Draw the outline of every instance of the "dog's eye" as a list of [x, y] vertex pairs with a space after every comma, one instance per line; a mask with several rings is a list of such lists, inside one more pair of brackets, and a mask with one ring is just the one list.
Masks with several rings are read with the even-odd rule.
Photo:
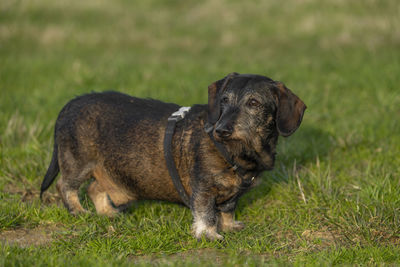
[[228, 97], [224, 97], [221, 99], [221, 103], [224, 104], [228, 103], [229, 100]]
[[253, 99], [249, 99], [249, 101], [247, 103], [248, 106], [252, 107], [256, 107], [260, 106], [260, 102], [255, 99], [251, 98]]

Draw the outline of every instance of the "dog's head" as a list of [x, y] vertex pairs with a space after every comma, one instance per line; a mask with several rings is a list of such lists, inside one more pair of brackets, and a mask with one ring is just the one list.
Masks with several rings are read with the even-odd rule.
[[227, 143], [238, 142], [244, 144], [258, 152], [267, 152], [272, 160], [269, 165], [273, 165], [276, 143], [279, 135], [287, 137], [296, 131], [300, 125], [306, 107], [302, 100], [290, 91], [283, 83], [275, 81], [264, 76], [245, 74], [231, 73], [224, 78], [213, 83], [208, 88], [208, 125], [212, 127], [214, 137], [217, 141]]

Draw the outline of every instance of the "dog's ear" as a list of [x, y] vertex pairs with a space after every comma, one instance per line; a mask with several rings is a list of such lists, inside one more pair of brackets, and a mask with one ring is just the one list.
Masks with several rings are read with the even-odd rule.
[[208, 86], [208, 121], [209, 127], [214, 125], [218, 120], [220, 116], [220, 96], [222, 93], [226, 88], [228, 84], [231, 79], [239, 74], [235, 72], [228, 74], [227, 76], [222, 79], [215, 82]]
[[307, 108], [303, 101], [289, 90], [284, 84], [280, 82], [276, 82], [276, 86], [273, 91], [275, 95], [277, 102], [277, 114], [276, 121], [277, 127], [279, 134], [285, 137], [289, 136], [297, 130], [301, 123], [305, 109]]

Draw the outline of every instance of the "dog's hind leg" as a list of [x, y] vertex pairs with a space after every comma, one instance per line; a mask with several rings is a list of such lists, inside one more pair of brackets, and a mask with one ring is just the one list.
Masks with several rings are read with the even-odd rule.
[[233, 231], [238, 231], [244, 228], [244, 224], [242, 222], [234, 220], [234, 216], [236, 205], [237, 205], [238, 197], [236, 197], [216, 207], [219, 211], [219, 219], [218, 221], [219, 229], [224, 232]]
[[234, 220], [234, 211], [230, 212], [220, 212], [219, 217], [219, 226], [221, 230], [221, 231], [225, 232], [234, 231], [238, 231], [243, 229], [244, 228], [244, 224], [240, 221], [238, 221]]
[[89, 185], [88, 190], [88, 194], [95, 206], [97, 213], [101, 215], [105, 215], [111, 217], [117, 214], [119, 210], [115, 209], [111, 203], [111, 202], [110, 198], [107, 193], [101, 186], [97, 180], [95, 180]]
[[101, 165], [99, 165], [94, 168], [93, 175], [95, 179], [89, 186], [88, 191], [89, 196], [93, 202], [95, 206], [97, 213], [103, 215], [109, 216], [113, 216], [130, 206], [130, 203], [138, 198], [131, 192], [128, 192], [124, 187], [116, 183], [115, 179], [111, 178], [109, 172]]
[[60, 153], [59, 156], [60, 167], [61, 173], [61, 177], [58, 181], [56, 186], [58, 191], [62, 198], [64, 204], [71, 214], [75, 215], [79, 213], [87, 212], [82, 206], [79, 200], [78, 193], [79, 189], [83, 182], [84, 182], [90, 178], [93, 168], [94, 164], [89, 163], [83, 164], [78, 162], [72, 155], [72, 154], [69, 150], [64, 153]]
[[65, 206], [69, 211], [70, 213], [75, 215], [79, 213], [87, 212], [82, 206], [80, 202], [78, 194], [79, 188], [81, 184], [73, 184], [69, 183], [69, 176], [66, 176], [62, 175], [60, 179], [58, 181], [56, 185], [56, 187], [62, 199]]

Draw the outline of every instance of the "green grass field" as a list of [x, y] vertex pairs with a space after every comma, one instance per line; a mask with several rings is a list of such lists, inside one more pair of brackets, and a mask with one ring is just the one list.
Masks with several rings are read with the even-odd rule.
[[[262, 264], [295, 265], [368, 264], [400, 264], [400, 3], [396, 0], [318, 1], [314, 0], [262, 1], [171, 1], [41, 0], [31, 1], [1, 0], [0, 5], [0, 266], [83, 266], [95, 264], [101, 266], [141, 264], [172, 265], [242, 265], [257, 266]], [[185, 105], [207, 102], [207, 85], [233, 71], [262, 74], [283, 82], [305, 101], [308, 107], [302, 125], [295, 134], [287, 139], [280, 138], [275, 170], [264, 174], [262, 184], [240, 200], [236, 217], [247, 224], [242, 232], [226, 234], [223, 242], [196, 241], [190, 234], [191, 212], [182, 206], [164, 202], [142, 201], [134, 204], [127, 214], [110, 219], [91, 214], [78, 217], [71, 216], [62, 205], [53, 185], [42, 204], [38, 198], [39, 188], [52, 154], [54, 122], [59, 111], [68, 100], [83, 93], [113, 89], [140, 97], [150, 97]], [[82, 194], [84, 205], [94, 212], [91, 202]]]

